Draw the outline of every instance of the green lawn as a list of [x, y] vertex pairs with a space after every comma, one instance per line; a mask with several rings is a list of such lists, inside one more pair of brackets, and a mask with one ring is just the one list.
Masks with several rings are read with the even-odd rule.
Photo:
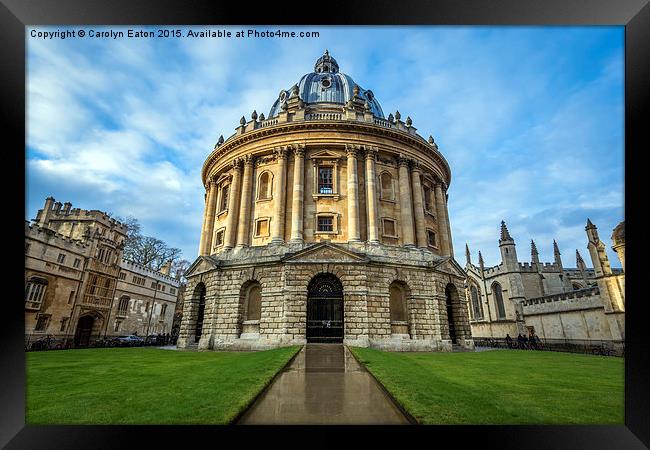
[[624, 424], [624, 360], [619, 358], [566, 353], [510, 350], [452, 353], [394, 353], [365, 348], [349, 347], [355, 356], [374, 374], [401, 405], [422, 424]]
[[298, 350], [300, 345], [259, 352], [190, 352], [145, 348], [115, 348], [36, 352], [27, 352], [27, 404], [26, 419], [28, 424], [226, 424], [232, 421], [255, 397]]

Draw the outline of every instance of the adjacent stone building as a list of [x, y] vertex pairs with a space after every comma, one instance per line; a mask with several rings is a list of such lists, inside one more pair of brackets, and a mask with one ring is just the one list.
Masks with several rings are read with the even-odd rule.
[[75, 208], [69, 203], [62, 204], [50, 196], [33, 221], [25, 223], [25, 335], [26, 345], [41, 337], [49, 335], [62, 342], [68, 342], [76, 346], [87, 346], [99, 338], [136, 333], [141, 335], [170, 332], [180, 283], [166, 273], [154, 272], [121, 258], [127, 229], [119, 222], [100, 211]]
[[624, 269], [611, 269], [605, 250], [605, 244], [599, 237], [596, 226], [587, 219], [586, 232], [588, 241], [587, 245], [594, 269], [588, 269], [580, 253], [576, 249], [576, 268], [564, 268], [558, 244], [553, 241], [554, 261], [541, 264], [535, 242], [531, 240], [531, 261], [522, 263], [518, 259], [515, 243], [508, 230], [506, 224], [502, 222], [499, 243], [501, 254], [501, 264], [486, 268], [480, 250], [478, 257], [478, 267], [472, 263], [470, 251], [466, 245], [466, 267], [467, 279], [466, 292], [472, 333], [475, 338], [504, 338], [507, 333], [511, 336], [535, 334], [548, 341], [582, 342], [587, 341], [608, 341], [619, 346], [623, 343], [625, 335], [625, 285], [624, 264], [625, 258], [624, 221], [616, 227], [612, 236], [613, 246]]
[[313, 71], [288, 90], [281, 90], [267, 117], [254, 111], [248, 121], [243, 116], [234, 134], [225, 140], [221, 136], [202, 167], [202, 180], [207, 193], [198, 257], [185, 275], [188, 280], [178, 343], [179, 348], [220, 349], [261, 349], [308, 342], [335, 342], [395, 350], [450, 350], [454, 347], [473, 348], [465, 298], [463, 270], [454, 259], [447, 206], [451, 169], [431, 136], [427, 141], [417, 133], [409, 116], [403, 121], [399, 112], [385, 116], [373, 92], [360, 87], [351, 77], [339, 71], [337, 61], [327, 52], [317, 60]]

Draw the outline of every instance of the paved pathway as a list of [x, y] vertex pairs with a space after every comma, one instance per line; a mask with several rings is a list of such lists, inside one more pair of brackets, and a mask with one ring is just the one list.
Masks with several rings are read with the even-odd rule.
[[340, 344], [306, 344], [288, 368], [281, 373], [266, 391], [239, 420], [238, 424], [409, 424], [408, 420], [392, 402], [369, 373], [358, 364], [347, 348]]

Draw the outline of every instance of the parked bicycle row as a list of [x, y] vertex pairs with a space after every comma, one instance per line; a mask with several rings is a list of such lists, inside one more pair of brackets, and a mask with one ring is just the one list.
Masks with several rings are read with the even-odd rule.
[[83, 346], [75, 345], [73, 339], [56, 338], [50, 335], [44, 336], [33, 341], [25, 344], [25, 351], [60, 350], [75, 348], [88, 348], [123, 347], [156, 346], [175, 345], [178, 337], [168, 334], [153, 334], [148, 336], [128, 335], [102, 338], [91, 340], [87, 346]]
[[592, 340], [571, 340], [567, 339], [561, 340], [556, 339], [542, 340], [536, 335], [526, 337], [520, 334], [515, 340], [507, 334], [505, 338], [474, 338], [475, 346], [480, 347], [503, 349], [537, 350], [592, 354], [606, 356], [624, 356], [624, 343]]

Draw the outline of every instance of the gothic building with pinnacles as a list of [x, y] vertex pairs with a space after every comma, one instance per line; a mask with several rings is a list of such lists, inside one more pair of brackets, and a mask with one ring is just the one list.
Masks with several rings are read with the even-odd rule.
[[466, 266], [467, 280], [466, 289], [472, 334], [475, 339], [490, 338], [504, 338], [507, 334], [515, 338], [520, 334], [527, 336], [533, 333], [548, 342], [582, 343], [608, 341], [615, 348], [621, 349], [625, 338], [625, 244], [624, 221], [616, 227], [612, 235], [612, 246], [621, 261], [622, 269], [611, 269], [604, 242], [600, 239], [596, 226], [588, 219], [585, 229], [588, 242], [587, 246], [594, 269], [588, 269], [580, 253], [576, 248], [576, 268], [566, 268], [563, 264], [558, 244], [553, 241], [554, 259], [552, 263], [541, 263], [535, 242], [531, 240], [531, 261], [522, 263], [518, 259], [515, 242], [503, 221], [499, 241], [501, 264], [487, 268], [479, 250], [477, 267], [472, 262], [469, 248], [466, 244]]
[[281, 90], [267, 117], [254, 111], [247, 121], [243, 116], [233, 136], [219, 139], [200, 171], [206, 194], [199, 257], [184, 275], [188, 278], [178, 348], [250, 350], [313, 342], [334, 342], [392, 350], [432, 350], [473, 349], [473, 343], [464, 291], [465, 272], [454, 259], [447, 205], [451, 169], [433, 139], [420, 137], [410, 117], [403, 121], [399, 112], [386, 116], [373, 92], [363, 88], [340, 70], [337, 61], [327, 52], [316, 61], [315, 67], [288, 90]]

